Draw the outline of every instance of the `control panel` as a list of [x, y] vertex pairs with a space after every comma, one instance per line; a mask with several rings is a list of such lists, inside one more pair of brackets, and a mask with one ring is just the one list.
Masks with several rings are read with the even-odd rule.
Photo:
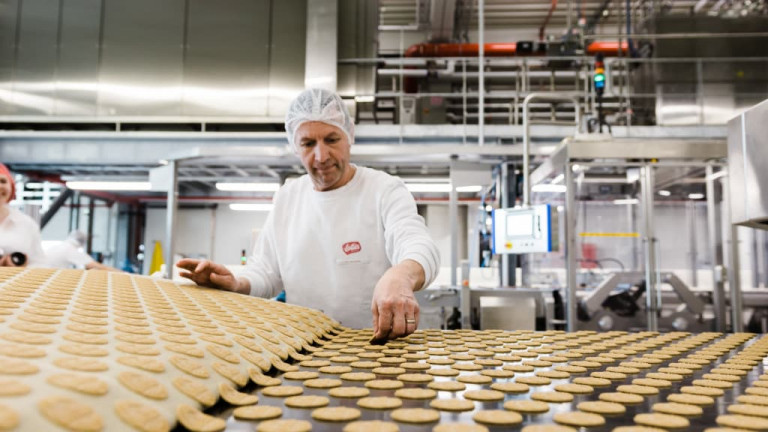
[[493, 254], [514, 254], [552, 252], [559, 249], [556, 208], [546, 204], [519, 208], [497, 209], [493, 211]]

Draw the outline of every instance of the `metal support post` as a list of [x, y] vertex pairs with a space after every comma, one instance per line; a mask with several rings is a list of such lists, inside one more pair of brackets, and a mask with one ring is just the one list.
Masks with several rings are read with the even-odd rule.
[[724, 287], [722, 275], [722, 251], [719, 242], [718, 227], [716, 209], [714, 169], [713, 165], [707, 165], [706, 170], [707, 221], [711, 264], [712, 268], [713, 288], [713, 303], [715, 316], [716, 330], [720, 332], [726, 332], [726, 309]]
[[564, 234], [566, 241], [565, 249], [567, 273], [566, 292], [566, 315], [567, 331], [572, 332], [577, 330], [577, 311], [576, 298], [577, 284], [576, 279], [578, 268], [576, 245], [576, 193], [572, 165], [566, 162], [564, 174], [564, 183], [566, 187], [565, 216], [565, 221]]
[[658, 331], [658, 319], [660, 312], [660, 306], [657, 294], [658, 289], [657, 270], [657, 255], [653, 213], [654, 197], [653, 191], [654, 179], [653, 166], [644, 166], [641, 170], [641, 191], [643, 211], [644, 230], [643, 239], [646, 248], [645, 253], [646, 297], [647, 319], [648, 331]]
[[[457, 277], [458, 261], [458, 197], [454, 182], [451, 179], [451, 188], [449, 194], [449, 214], [451, 254], [451, 272], [450, 279], [452, 287], [458, 287]], [[456, 156], [452, 156], [452, 159], [456, 159]], [[451, 166], [451, 171], [453, 170], [453, 166]]]
[[173, 279], [173, 274], [175, 247], [175, 228], [177, 223], [178, 191], [178, 163], [175, 159], [169, 162], [170, 177], [168, 186], [167, 199], [166, 234], [166, 246], [165, 257], [166, 271], [164, 276], [169, 279]]
[[[517, 177], [508, 163], [503, 163], [501, 166], [500, 183], [501, 187], [500, 193], [501, 203], [501, 208], [509, 208], [514, 207], [516, 200], [516, 185]], [[502, 254], [499, 271], [500, 281], [500, 287], [509, 287], [516, 286], [516, 279], [517, 255]]]
[[480, 146], [484, 145], [485, 121], [484, 115], [485, 93], [485, 84], [484, 80], [485, 76], [484, 65], [484, 8], [484, 0], [478, 0], [478, 82], [478, 143]]
[[739, 250], [738, 225], [731, 224], [731, 247], [729, 271], [729, 288], [731, 312], [732, 330], [734, 333], [743, 331], [742, 304], [742, 298], [740, 282], [740, 267]]
[[87, 227], [87, 234], [86, 253], [91, 254], [92, 252], [93, 227], [94, 223], [95, 203], [94, 198], [89, 196], [88, 198], [89, 202], [88, 212]]

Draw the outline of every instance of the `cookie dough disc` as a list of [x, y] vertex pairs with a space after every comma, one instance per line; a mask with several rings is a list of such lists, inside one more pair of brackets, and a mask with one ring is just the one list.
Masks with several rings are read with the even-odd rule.
[[540, 392], [535, 392], [530, 395], [531, 399], [545, 402], [554, 403], [565, 403], [573, 401], [574, 397], [571, 393], [560, 392], [556, 391], [544, 391]]
[[[748, 387], [750, 388], [745, 389], [745, 392], [750, 395], [767, 396], [768, 396], [768, 388], [752, 387]], [[0, 385], [1, 389], [2, 385]]]
[[566, 372], [559, 371], [553, 370], [546, 370], [542, 371], [535, 372], [535, 376], [543, 377], [551, 379], [566, 379], [570, 377], [570, 373]]
[[617, 391], [625, 393], [635, 394], [645, 396], [650, 396], [658, 394], [659, 392], [658, 388], [654, 387], [632, 384], [630, 385], [621, 385], [617, 387]]
[[303, 388], [300, 386], [273, 386], [262, 389], [262, 395], [270, 397], [287, 397], [299, 395], [303, 393]]
[[317, 378], [315, 379], [310, 379], [303, 382], [303, 385], [308, 388], [327, 389], [339, 387], [342, 385], [342, 381], [338, 379], [322, 378]]
[[361, 387], [337, 387], [329, 390], [328, 394], [333, 397], [340, 398], [359, 398], [369, 396], [370, 392], [367, 388]]
[[434, 432], [489, 432], [488, 428], [482, 425], [473, 424], [457, 423], [444, 423], [436, 426], [431, 430]]
[[309, 432], [312, 428], [312, 424], [306, 420], [284, 419], [280, 419], [276, 420], [270, 420], [260, 423], [256, 430], [259, 432]]
[[482, 375], [488, 376], [494, 378], [511, 378], [515, 376], [515, 373], [511, 371], [500, 369], [485, 369], [480, 372], [481, 376]]
[[760, 431], [768, 429], [768, 419], [741, 415], [727, 414], [729, 415], [721, 415], [716, 418], [716, 423], [721, 426], [736, 428], [742, 430], [760, 430]]
[[404, 387], [404, 383], [400, 381], [394, 380], [373, 380], [365, 382], [365, 387], [370, 389], [381, 390], [395, 390]]
[[361, 415], [360, 410], [354, 408], [339, 406], [335, 407], [328, 407], [315, 409], [311, 414], [313, 419], [321, 421], [334, 422], [345, 422], [358, 419]]
[[635, 425], [633, 426], [621, 426], [614, 428], [612, 432], [666, 432], [666, 430], [658, 428], [645, 426], [639, 426]]
[[724, 390], [733, 388], [733, 383], [724, 381], [720, 381], [704, 379], [697, 379], [692, 381], [693, 386], [699, 386], [715, 388]]
[[415, 408], [403, 408], [392, 411], [391, 415], [392, 419], [397, 422], [417, 424], [435, 423], [440, 419], [440, 415], [439, 411], [431, 409]]
[[381, 420], [372, 420], [368, 421], [358, 421], [347, 424], [344, 428], [342, 432], [399, 432], [400, 429], [396, 423], [380, 421]]
[[718, 397], [724, 395], [724, 391], [721, 389], [699, 386], [684, 386], [680, 388], [680, 392], [686, 394], [700, 395], [705, 396], [714, 397]]
[[456, 370], [448, 368], [442, 368], [438, 369], [431, 369], [427, 371], [427, 373], [433, 376], [437, 376], [448, 377], [457, 376], [461, 373], [457, 370]]
[[632, 384], [642, 386], [654, 387], [659, 388], [668, 388], [672, 386], [672, 382], [665, 380], [649, 378], [637, 378], [632, 381]]
[[683, 404], [703, 406], [712, 405], [716, 402], [712, 397], [700, 395], [688, 394], [676, 394], [670, 394], [667, 398], [668, 401]]
[[136, 401], [126, 400], [119, 400], [114, 403], [115, 412], [122, 421], [136, 429], [143, 432], [164, 432], [170, 430], [170, 425], [162, 413], [152, 407]]
[[552, 424], [544, 424], [540, 425], [529, 425], [522, 428], [521, 432], [577, 432], [577, 429], [568, 426]]
[[477, 401], [500, 401], [504, 399], [504, 395], [501, 391], [493, 390], [482, 389], [480, 390], [475, 390], [465, 391], [463, 395], [466, 399]]
[[734, 414], [751, 416], [762, 417], [768, 417], [768, 406], [764, 406], [744, 404], [731, 404], [727, 409], [730, 414]]
[[739, 376], [745, 376], [749, 373], [746, 371], [737, 369], [717, 368], [710, 370], [710, 373], [713, 374], [732, 375]]
[[607, 369], [605, 370], [609, 372], [621, 373], [626, 375], [637, 374], [641, 371], [640, 370], [639, 368], [635, 368], [623, 366], [613, 366], [605, 368]]
[[593, 387], [606, 387], [611, 385], [611, 381], [607, 379], [602, 378], [588, 377], [577, 377], [571, 381], [576, 384], [587, 385]]
[[687, 428], [690, 424], [689, 420], [684, 417], [673, 415], [656, 413], [650, 414], [645, 413], [636, 415], [634, 418], [635, 423], [646, 426], [657, 427], [665, 429], [674, 429]]
[[358, 400], [357, 405], [362, 408], [378, 410], [390, 410], [402, 407], [402, 401], [395, 397], [366, 397]]
[[587, 370], [587, 368], [571, 365], [561, 365], [555, 367], [554, 370], [571, 373], [571, 374], [578, 373], [585, 373]]
[[[100, 396], [108, 393], [108, 386], [107, 382], [93, 376], [73, 374], [55, 374], [49, 376], [46, 381], [52, 385], [92, 396]], [[18, 383], [28, 389], [24, 384]]]
[[418, 373], [410, 373], [408, 374], [403, 374], [398, 376], [397, 379], [404, 382], [409, 383], [426, 383], [434, 381], [434, 378], [430, 375]]
[[335, 375], [340, 375], [346, 373], [352, 372], [352, 368], [349, 366], [326, 366], [319, 368], [319, 372], [324, 374]]
[[575, 411], [577, 412], [563, 412], [555, 414], [553, 418], [556, 423], [570, 426], [583, 427], [593, 427], [600, 426], [605, 424], [605, 419], [601, 415], [592, 413]]
[[619, 403], [603, 401], [586, 401], [578, 404], [576, 408], [581, 411], [607, 415], [617, 415], [624, 414], [626, 410], [625, 406]]
[[404, 399], [417, 400], [426, 400], [433, 399], [437, 396], [437, 392], [431, 389], [413, 388], [404, 388], [396, 391], [394, 395], [398, 398]]
[[661, 373], [676, 375], [687, 376], [694, 374], [693, 373], [692, 369], [680, 368], [666, 367], [658, 368], [658, 372]]
[[252, 405], [258, 403], [258, 397], [254, 395], [243, 393], [238, 391], [228, 383], [220, 383], [218, 388], [221, 396], [225, 401], [232, 405], [238, 406], [245, 405]]
[[543, 413], [549, 411], [549, 406], [547, 403], [539, 401], [523, 400], [512, 400], [504, 403], [503, 407], [506, 410], [522, 413]]
[[314, 368], [318, 368], [323, 367], [330, 366], [330, 361], [326, 360], [306, 360], [308, 361], [303, 361], [298, 364], [303, 367]]
[[457, 377], [457, 381], [464, 383], [473, 384], [479, 384], [477, 385], [488, 384], [494, 380], [490, 377], [482, 375], [464, 375]]
[[494, 383], [491, 385], [491, 389], [499, 391], [506, 393], [518, 394], [519, 393], [527, 393], [531, 388], [526, 384], [520, 383], [506, 382], [501, 383]]
[[376, 376], [374, 373], [364, 372], [350, 372], [339, 375], [341, 379], [347, 381], [359, 382], [375, 380]]
[[284, 402], [287, 407], [296, 408], [317, 408], [326, 406], [330, 403], [329, 399], [323, 396], [309, 395], [303, 395], [297, 396], [288, 397]]
[[739, 403], [764, 406], [768, 406], [768, 397], [761, 396], [757, 395], [741, 395], [736, 398]]
[[278, 378], [276, 378], [265, 375], [259, 370], [254, 368], [249, 368], [249, 376], [251, 380], [257, 385], [262, 387], [277, 386], [283, 382]]
[[570, 383], [568, 384], [563, 384], [555, 386], [554, 389], [559, 392], [571, 393], [574, 394], [588, 394], [593, 392], [594, 388], [590, 386], [581, 384], [576, 384]]
[[179, 404], [176, 410], [176, 415], [179, 422], [186, 428], [191, 431], [198, 432], [214, 432], [224, 430], [226, 426], [226, 421], [203, 413], [196, 409], [186, 404]]
[[[465, 384], [459, 382], [451, 381], [439, 381], [433, 382], [428, 384], [428, 388], [438, 391], [446, 391], [451, 392], [462, 391], [466, 388]], [[491, 387], [493, 388], [493, 384]]]
[[292, 380], [303, 381], [316, 378], [320, 375], [316, 372], [308, 371], [294, 371], [292, 372], [288, 372], [283, 374], [283, 378], [287, 380]]
[[700, 416], [703, 412], [702, 408], [698, 406], [672, 402], [668, 402], [666, 403], [656, 403], [652, 406], [652, 410], [655, 412], [685, 416]]
[[[102, 430], [104, 423], [100, 415], [93, 410], [90, 406], [64, 396], [53, 396], [41, 399], [38, 403], [38, 408], [43, 415], [50, 421], [69, 430], [98, 431]], [[4, 410], [8, 414], [15, 414], [9, 409]]]
[[144, 397], [156, 400], [165, 400], [168, 396], [167, 388], [161, 383], [150, 376], [130, 371], [119, 373], [117, 379], [123, 386]]
[[598, 372], [594, 372], [589, 375], [592, 377], [606, 379], [613, 381], [620, 381], [626, 379], [627, 375], [623, 373], [615, 372], [603, 371]]
[[548, 378], [536, 376], [526, 376], [524, 377], [519, 377], [515, 379], [516, 384], [517, 383], [525, 384], [533, 386], [542, 386], [549, 385], [552, 381]]
[[430, 407], [442, 411], [469, 411], [473, 410], [475, 406], [473, 402], [469, 400], [459, 399], [437, 399], [430, 402]]
[[507, 426], [516, 425], [522, 423], [523, 419], [522, 415], [518, 414], [517, 412], [513, 412], [500, 410], [489, 410], [485, 411], [479, 411], [473, 416], [473, 420], [478, 423], [486, 424], [496, 426]]
[[21, 382], [16, 380], [6, 379], [0, 379], [0, 397], [22, 396], [28, 394], [32, 389], [27, 385]]

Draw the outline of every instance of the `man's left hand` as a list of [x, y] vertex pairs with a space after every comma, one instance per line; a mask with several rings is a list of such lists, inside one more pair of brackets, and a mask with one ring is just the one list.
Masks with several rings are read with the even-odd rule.
[[377, 283], [374, 291], [371, 308], [373, 317], [374, 340], [380, 340], [393, 339], [411, 334], [418, 328], [419, 318], [419, 305], [413, 294], [414, 290], [420, 289], [424, 282], [424, 272], [421, 266], [416, 261], [406, 260], [388, 270]]

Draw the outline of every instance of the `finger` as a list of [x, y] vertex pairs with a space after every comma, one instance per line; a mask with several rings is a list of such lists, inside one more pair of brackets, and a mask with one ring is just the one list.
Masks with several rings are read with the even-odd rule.
[[392, 329], [388, 338], [393, 339], [405, 335], [406, 329], [406, 325], [405, 302], [401, 297], [395, 302], [394, 309], [392, 314], [393, 316]]
[[176, 266], [190, 271], [194, 269], [197, 264], [197, 260], [185, 258], [176, 262]]
[[188, 272], [179, 272], [179, 276], [182, 277], [189, 279], [193, 279], [193, 274]]
[[207, 260], [203, 260], [199, 262], [194, 271], [196, 273], [200, 273], [204, 271], [208, 266], [209, 262]]
[[408, 301], [405, 307], [405, 315], [404, 313], [405, 321], [405, 335], [411, 334], [417, 329], [418, 322], [416, 317], [418, 313], [418, 305], [412, 301]]
[[378, 332], [378, 336], [382, 338], [388, 337], [391, 332], [392, 326], [392, 310], [391, 305], [383, 304], [379, 304], [380, 310], [379, 309]]
[[372, 314], [372, 318], [373, 336], [375, 339], [377, 337], [378, 329], [378, 317], [379, 319], [378, 308], [376, 307], [376, 303], [372, 303], [371, 310]]

